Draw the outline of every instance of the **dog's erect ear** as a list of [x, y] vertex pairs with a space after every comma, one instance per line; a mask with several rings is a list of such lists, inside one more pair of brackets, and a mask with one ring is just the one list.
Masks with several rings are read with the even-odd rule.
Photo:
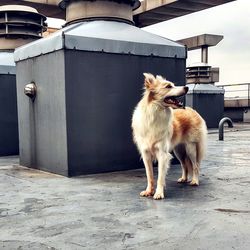
[[157, 74], [156, 79], [162, 81], [167, 80], [165, 78], [160, 75], [158, 75]]
[[154, 84], [156, 79], [155, 79], [154, 75], [153, 75], [149, 73], [143, 73], [144, 77], [145, 77], [144, 84], [147, 89], [151, 89], [152, 88]]

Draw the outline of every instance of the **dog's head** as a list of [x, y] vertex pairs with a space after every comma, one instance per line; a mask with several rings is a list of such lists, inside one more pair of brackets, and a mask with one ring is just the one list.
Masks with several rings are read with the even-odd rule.
[[145, 80], [144, 83], [146, 91], [148, 94], [149, 101], [152, 101], [162, 106], [166, 107], [179, 108], [183, 107], [183, 104], [178, 98], [187, 94], [188, 90], [188, 87], [184, 86], [178, 87], [174, 85], [175, 84], [165, 79], [161, 76], [155, 76], [149, 73], [144, 73]]

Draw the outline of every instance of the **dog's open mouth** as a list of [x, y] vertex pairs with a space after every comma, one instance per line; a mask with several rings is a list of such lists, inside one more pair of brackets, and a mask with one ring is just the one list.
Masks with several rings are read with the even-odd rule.
[[165, 103], [169, 105], [174, 105], [178, 107], [183, 107], [183, 102], [180, 101], [182, 100], [177, 99], [180, 97], [166, 97], [164, 100]]

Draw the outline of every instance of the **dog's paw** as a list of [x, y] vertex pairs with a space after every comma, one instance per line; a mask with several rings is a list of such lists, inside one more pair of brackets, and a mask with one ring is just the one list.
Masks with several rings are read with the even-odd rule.
[[153, 197], [155, 200], [164, 199], [164, 192], [156, 192]]
[[182, 177], [178, 179], [177, 182], [180, 183], [186, 183], [187, 181], [188, 180]]
[[152, 191], [145, 190], [141, 192], [140, 195], [140, 196], [145, 197], [153, 196], [154, 195], [154, 191], [150, 190]]
[[193, 179], [190, 183], [191, 186], [199, 186], [199, 180]]

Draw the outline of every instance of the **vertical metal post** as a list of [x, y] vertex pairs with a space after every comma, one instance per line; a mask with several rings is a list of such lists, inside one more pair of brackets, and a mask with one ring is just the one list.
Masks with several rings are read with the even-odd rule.
[[248, 83], [248, 109], [250, 106], [250, 83]]
[[206, 63], [208, 63], [208, 46], [202, 46], [201, 49], [201, 62]]

